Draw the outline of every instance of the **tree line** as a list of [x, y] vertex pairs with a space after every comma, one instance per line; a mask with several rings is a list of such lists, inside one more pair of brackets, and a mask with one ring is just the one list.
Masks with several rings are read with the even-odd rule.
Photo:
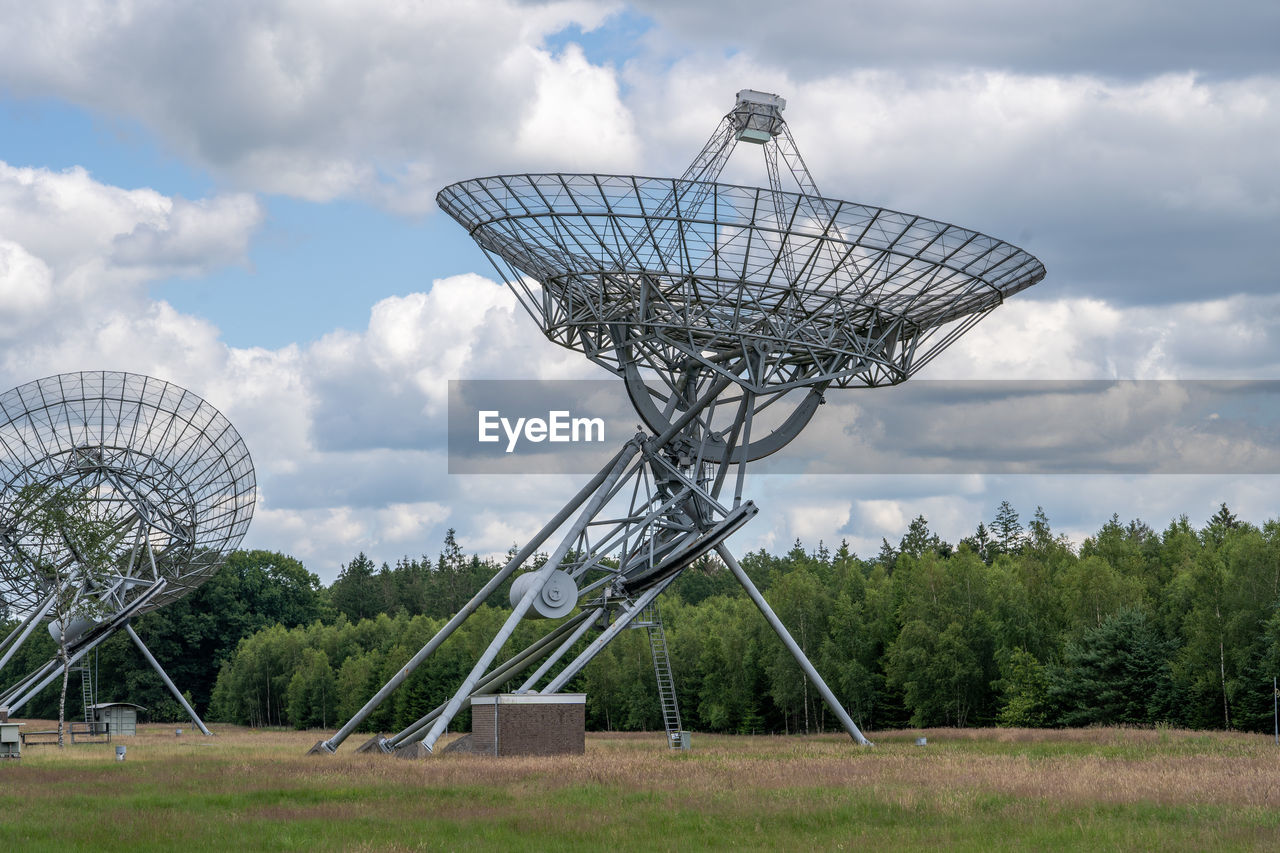
[[[334, 620], [336, 613], [329, 601], [329, 590], [297, 560], [279, 553], [257, 550], [233, 552], [219, 570], [194, 592], [160, 609], [144, 614], [133, 621], [134, 628], [198, 712], [206, 715], [221, 666], [234, 657], [241, 641], [273, 625], [295, 626]], [[95, 677], [99, 701], [128, 701], [143, 705], [152, 721], [182, 721], [185, 713], [125, 634], [116, 633], [87, 656]], [[47, 630], [37, 629], [0, 672], [0, 685], [8, 685], [55, 656], [57, 647]], [[21, 716], [48, 719], [58, 717], [58, 694], [50, 687], [20, 710]], [[77, 677], [74, 681], [67, 708], [80, 707], [82, 698]], [[0, 619], [0, 631], [6, 634], [19, 623]]]
[[[787, 554], [751, 553], [741, 562], [859, 725], [870, 730], [909, 726], [1065, 726], [1126, 724], [1271, 731], [1272, 679], [1280, 667], [1280, 520], [1258, 526], [1239, 520], [1225, 505], [1200, 528], [1182, 516], [1158, 532], [1142, 522], [1111, 519], [1077, 547], [1053, 532], [1042, 510], [1024, 524], [1006, 502], [991, 520], [954, 545], [941, 540], [919, 516], [896, 544], [885, 541], [875, 557], [859, 558], [845, 545], [807, 549], [798, 542]], [[210, 719], [253, 725], [334, 727], [349, 718], [497, 569], [495, 562], [465, 555], [451, 531], [439, 556], [377, 564], [362, 553], [350, 561], [328, 589], [293, 559], [268, 552], [238, 552], [212, 581], [184, 600], [137, 620], [139, 632]], [[758, 733], [832, 730], [838, 724], [724, 566], [705, 558], [682, 574], [660, 601], [684, 725], [694, 731]], [[569, 687], [587, 694], [588, 726], [598, 729], [653, 729], [662, 727], [647, 636], [626, 630]], [[368, 722], [368, 730], [397, 731], [446, 699], [506, 616], [506, 589], [499, 590]], [[124, 685], [126, 695], [160, 715], [180, 716], [149, 669], [129, 663], [130, 644], [112, 641], [102, 647], [100, 681]], [[524, 622], [512, 642], [520, 645], [550, 628], [545, 622]]]

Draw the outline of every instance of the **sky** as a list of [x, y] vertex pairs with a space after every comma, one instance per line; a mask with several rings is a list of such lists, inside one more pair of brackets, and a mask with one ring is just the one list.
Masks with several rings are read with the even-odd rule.
[[[234, 422], [256, 460], [260, 501], [244, 546], [290, 552], [328, 583], [361, 550], [378, 561], [436, 553], [450, 526], [468, 551], [494, 555], [527, 538], [575, 491], [582, 475], [448, 475], [445, 429], [449, 379], [604, 379], [601, 369], [543, 339], [461, 228], [435, 208], [435, 192], [457, 179], [510, 172], [571, 171], [679, 175], [744, 87], [782, 94], [793, 134], [824, 195], [941, 218], [1016, 243], [1045, 262], [1047, 279], [1011, 299], [920, 374], [941, 380], [1278, 379], [1280, 364], [1280, 5], [1258, 1], [1083, 0], [1077, 3], [818, 0], [723, 5], [680, 2], [386, 2], [0, 0], [0, 387], [74, 370], [126, 370], [158, 376], [198, 392]], [[1276, 474], [1044, 474], [954, 473], [844, 475], [793, 473], [748, 475], [748, 492], [763, 512], [730, 542], [738, 551], [845, 540], [867, 557], [921, 513], [945, 539], [958, 541], [1009, 499], [1026, 520], [1041, 505], [1056, 529], [1079, 541], [1115, 514], [1162, 528], [1182, 512], [1202, 525], [1222, 502], [1255, 523], [1277, 516]], [[856, 432], [857, 392], [820, 412], [813, 429], [836, 440]], [[725, 176], [757, 185], [766, 179], [761, 162], [736, 156]]]

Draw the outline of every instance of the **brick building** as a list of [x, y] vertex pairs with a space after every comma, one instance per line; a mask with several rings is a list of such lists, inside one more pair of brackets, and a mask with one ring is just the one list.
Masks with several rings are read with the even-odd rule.
[[472, 730], [470, 752], [507, 756], [533, 755], [583, 754], [585, 745], [585, 694], [492, 694], [472, 697]]

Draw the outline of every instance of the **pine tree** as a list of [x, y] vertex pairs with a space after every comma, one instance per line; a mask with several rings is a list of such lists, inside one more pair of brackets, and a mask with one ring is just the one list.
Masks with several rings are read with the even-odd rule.
[[991, 529], [995, 536], [997, 546], [1002, 553], [1015, 553], [1021, 549], [1023, 542], [1023, 529], [1020, 523], [1018, 514], [1006, 499], [1001, 502]]
[[375, 563], [362, 551], [350, 563], [342, 567], [339, 575], [331, 589], [331, 599], [335, 608], [354, 621], [366, 618], [372, 618], [384, 610], [385, 604], [381, 592], [381, 583], [375, 575]]
[[1049, 520], [1042, 506], [1037, 505], [1033, 518], [1029, 525], [1029, 540], [1031, 545], [1038, 550], [1045, 550], [1053, 544]]
[[1224, 501], [1218, 510], [1210, 519], [1204, 531], [1204, 536], [1216, 545], [1220, 545], [1226, 537], [1228, 532], [1240, 527], [1240, 523], [1236, 515], [1229, 510], [1227, 505]]
[[892, 572], [895, 566], [898, 555], [898, 552], [888, 543], [887, 539], [882, 538], [882, 545], [879, 553], [877, 557], [877, 562], [884, 566], [887, 572]]
[[899, 549], [902, 554], [918, 557], [929, 552], [936, 552], [943, 556], [947, 556], [950, 552], [950, 546], [941, 540], [939, 536], [929, 530], [927, 521], [923, 515], [918, 515], [910, 524], [900, 543]]
[[994, 557], [993, 541], [985, 524], [980, 521], [973, 536], [961, 540], [961, 544], [967, 544], [985, 563], [990, 564]]

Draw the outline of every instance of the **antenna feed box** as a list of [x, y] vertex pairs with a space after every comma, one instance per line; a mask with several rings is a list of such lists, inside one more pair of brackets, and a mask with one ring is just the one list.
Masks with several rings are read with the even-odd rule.
[[783, 125], [781, 114], [786, 105], [785, 99], [778, 95], [747, 89], [737, 92], [735, 107], [731, 113], [738, 140], [758, 144], [765, 144], [780, 133]]

